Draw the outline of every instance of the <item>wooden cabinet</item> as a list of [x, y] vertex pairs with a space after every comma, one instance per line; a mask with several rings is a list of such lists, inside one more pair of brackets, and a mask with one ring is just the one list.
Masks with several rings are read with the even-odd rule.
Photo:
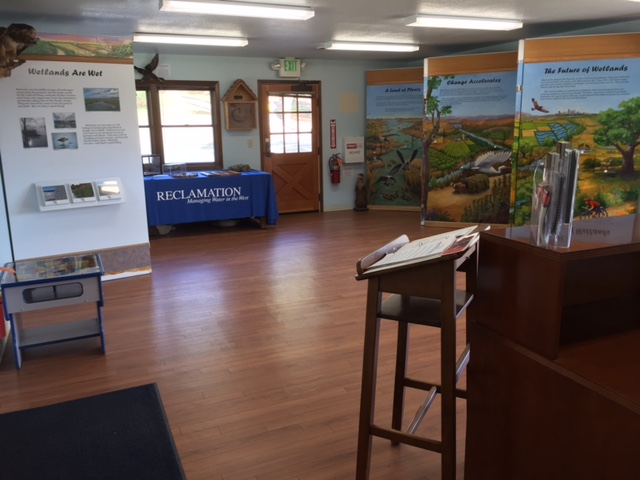
[[640, 466], [638, 451], [640, 432], [640, 314], [637, 309], [640, 296], [640, 244], [588, 246], [578, 245], [563, 251], [547, 250], [510, 237], [507, 232], [481, 233], [476, 298], [471, 307], [474, 313], [469, 332], [472, 355], [468, 367], [468, 403], [465, 472], [466, 480], [507, 480], [636, 479]]

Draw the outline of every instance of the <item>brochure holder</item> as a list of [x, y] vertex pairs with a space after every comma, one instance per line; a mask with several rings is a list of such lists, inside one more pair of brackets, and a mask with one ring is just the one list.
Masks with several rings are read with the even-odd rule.
[[550, 248], [569, 248], [571, 243], [573, 216], [579, 161], [579, 151], [566, 149], [568, 142], [558, 142], [557, 151], [549, 153], [538, 167], [534, 173], [531, 218], [531, 242], [535, 245]]
[[121, 180], [115, 176], [108, 178], [40, 182], [34, 184], [38, 203], [39, 211], [47, 211], [109, 205], [124, 202], [123, 188]]

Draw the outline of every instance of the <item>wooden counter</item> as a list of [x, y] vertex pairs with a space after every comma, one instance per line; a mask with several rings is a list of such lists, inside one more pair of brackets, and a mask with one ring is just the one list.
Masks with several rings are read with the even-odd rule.
[[600, 245], [576, 245], [567, 250], [557, 251], [536, 247], [523, 240], [510, 238], [503, 232], [481, 234], [477, 289], [469, 335], [472, 355], [468, 366], [468, 405], [465, 472], [466, 480], [563, 480], [572, 479], [589, 480], [637, 478], [640, 465], [638, 450], [640, 435], [640, 316], [637, 309], [640, 298], [640, 244]]

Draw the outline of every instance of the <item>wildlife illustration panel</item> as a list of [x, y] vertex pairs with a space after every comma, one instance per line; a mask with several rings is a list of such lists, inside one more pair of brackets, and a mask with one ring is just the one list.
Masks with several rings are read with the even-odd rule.
[[424, 118], [426, 132], [432, 132], [425, 164], [429, 169], [428, 194], [424, 221], [440, 221], [507, 224], [509, 220], [513, 140], [516, 104], [516, 73], [514, 64], [514, 71], [489, 73], [435, 76], [425, 77], [425, 91], [430, 91]]
[[423, 95], [423, 86], [419, 84], [376, 85], [367, 87], [367, 115], [365, 144], [366, 160], [366, 179], [369, 205], [390, 206], [397, 208], [420, 206], [421, 197], [422, 129]]
[[580, 160], [573, 219], [584, 220], [600, 216], [617, 216], [637, 213], [640, 187], [639, 161], [636, 153], [640, 138], [640, 60], [636, 58], [615, 59], [521, 64], [523, 83], [520, 102], [521, 108], [516, 117], [516, 140], [514, 144], [517, 178], [514, 184], [514, 198], [513, 221], [516, 226], [530, 223], [534, 171], [540, 166], [549, 151], [555, 151], [557, 142], [565, 141], [580, 152]]

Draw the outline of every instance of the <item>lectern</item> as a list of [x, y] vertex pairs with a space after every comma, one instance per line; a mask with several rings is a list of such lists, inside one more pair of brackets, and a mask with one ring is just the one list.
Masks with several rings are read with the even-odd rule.
[[[357, 266], [357, 280], [367, 280], [368, 286], [365, 321], [365, 333], [358, 440], [356, 480], [366, 480], [369, 474], [372, 440], [374, 436], [388, 439], [394, 444], [401, 443], [440, 453], [442, 457], [442, 479], [453, 480], [456, 476], [456, 397], [465, 398], [465, 392], [455, 387], [469, 359], [468, 347], [458, 355], [456, 348], [456, 321], [471, 302], [475, 291], [478, 253], [476, 243], [462, 252], [433, 259], [367, 272], [368, 268], [387, 253], [394, 251], [406, 241], [406, 237], [399, 238], [359, 260]], [[375, 424], [374, 417], [380, 325], [381, 318], [397, 322], [398, 330], [392, 418], [390, 428]], [[409, 334], [409, 323], [439, 328], [441, 337], [440, 382], [430, 382], [406, 377]], [[441, 397], [441, 438], [425, 438], [414, 433], [438, 393]], [[403, 431], [403, 408], [405, 388], [421, 389], [428, 392], [416, 415]]]

